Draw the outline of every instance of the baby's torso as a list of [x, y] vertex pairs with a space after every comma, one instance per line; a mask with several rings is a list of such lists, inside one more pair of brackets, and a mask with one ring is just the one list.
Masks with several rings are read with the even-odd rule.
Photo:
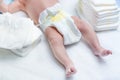
[[24, 5], [25, 10], [30, 18], [33, 20], [34, 20], [34, 21], [37, 25], [38, 22], [39, 14], [44, 10], [49, 7], [53, 6], [54, 5], [59, 1], [55, 0], [20, 0]]

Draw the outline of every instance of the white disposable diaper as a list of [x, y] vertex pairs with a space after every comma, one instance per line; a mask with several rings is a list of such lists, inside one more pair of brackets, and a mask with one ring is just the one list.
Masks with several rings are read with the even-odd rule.
[[13, 50], [14, 49], [21, 49], [25, 47], [30, 45], [38, 39], [39, 39], [41, 35], [41, 31], [36, 27], [31, 19], [27, 18], [19, 17], [11, 15], [13, 14], [7, 13], [3, 13], [5, 14], [1, 14], [0, 17], [0, 48], [9, 49]]
[[77, 28], [77, 27], [74, 23], [73, 19], [70, 17], [72, 16], [62, 10], [62, 8], [60, 4], [57, 4], [52, 7], [48, 8], [41, 13], [40, 16], [39, 20], [40, 26], [43, 31], [46, 31], [44, 30], [48, 27], [52, 27], [50, 26], [54, 27], [53, 26], [63, 35], [64, 41], [64, 45], [66, 45], [74, 43], [79, 41], [81, 37], [81, 34]]

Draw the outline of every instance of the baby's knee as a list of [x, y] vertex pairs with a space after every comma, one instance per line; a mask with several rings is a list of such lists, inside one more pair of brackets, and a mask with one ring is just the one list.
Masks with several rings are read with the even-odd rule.
[[48, 40], [50, 44], [55, 45], [59, 45], [63, 44], [63, 37], [61, 36], [52, 36], [54, 37], [50, 37]]
[[62, 44], [63, 42], [63, 36], [58, 32], [54, 29], [49, 30], [51, 29], [47, 30], [45, 34], [46, 34], [47, 40], [48, 38], [49, 43], [54, 45], [57, 44]]
[[72, 20], [73, 19], [75, 23], [81, 23], [81, 25], [84, 21], [80, 19], [80, 18], [76, 16], [72, 16]]
[[88, 29], [88, 26], [86, 22], [82, 20], [75, 16], [71, 17], [73, 18], [74, 22], [79, 30], [82, 31]]

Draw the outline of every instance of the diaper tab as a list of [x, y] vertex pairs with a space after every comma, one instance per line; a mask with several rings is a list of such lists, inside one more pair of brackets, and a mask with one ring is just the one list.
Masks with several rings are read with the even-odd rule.
[[52, 16], [56, 15], [62, 8], [60, 4], [58, 3], [52, 7], [46, 9], [47, 13], [51, 15]]
[[54, 16], [59, 13], [62, 9], [61, 5], [58, 3], [53, 6], [46, 9], [42, 12], [41, 13], [39, 17], [39, 24], [41, 24], [46, 20], [47, 16]]

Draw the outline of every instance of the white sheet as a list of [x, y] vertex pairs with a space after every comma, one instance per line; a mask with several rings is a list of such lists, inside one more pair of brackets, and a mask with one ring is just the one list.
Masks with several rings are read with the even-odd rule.
[[[70, 46], [66, 46], [66, 47], [68, 54], [73, 61], [76, 67], [78, 72], [72, 77], [70, 78], [66, 78], [64, 74], [65, 74], [64, 68], [57, 62], [54, 58], [47, 42], [43, 34], [42, 38], [41, 43], [31, 51], [29, 55], [25, 57], [18, 57], [12, 54], [10, 54], [6, 51], [1, 51], [0, 54], [0, 80], [120, 80], [120, 42], [119, 44], [120, 38], [120, 28], [117, 30], [104, 32], [100, 32], [96, 34], [98, 35], [101, 45], [105, 47], [110, 49], [113, 50], [113, 55], [100, 59], [96, 57], [93, 55], [91, 49], [83, 42], [85, 41], [81, 41], [77, 44], [72, 45]], [[64, 9], [71, 13], [76, 15], [74, 10], [76, 3], [79, 0], [60, 0], [62, 4], [65, 8]]]
[[[8, 50], [14, 52], [16, 55], [23, 56], [27, 55], [32, 48], [37, 44], [40, 42], [40, 38], [42, 34], [40, 30], [38, 30], [40, 29], [36, 27], [31, 19], [27, 18], [26, 19], [27, 15], [26, 14], [20, 11], [21, 12], [18, 12], [13, 14], [7, 13], [2, 14], [4, 15], [0, 15], [0, 21], [1, 19], [0, 24], [1, 22], [0, 27], [1, 25], [0, 30], [1, 34], [0, 35], [1, 36], [0, 39], [0, 48]], [[19, 22], [22, 21], [22, 23]], [[7, 26], [8, 24], [9, 26], [9, 27]], [[22, 17], [24, 18], [21, 18]], [[16, 21], [13, 21], [14, 20]]]
[[40, 32], [39, 28], [36, 27], [31, 19], [27, 18], [23, 18], [15, 16], [11, 15], [13, 14], [7, 13], [3, 13], [5, 14], [0, 15], [0, 48], [11, 49], [20, 49], [26, 46], [30, 45], [34, 42], [39, 38], [40, 38], [41, 34], [41, 30]]

